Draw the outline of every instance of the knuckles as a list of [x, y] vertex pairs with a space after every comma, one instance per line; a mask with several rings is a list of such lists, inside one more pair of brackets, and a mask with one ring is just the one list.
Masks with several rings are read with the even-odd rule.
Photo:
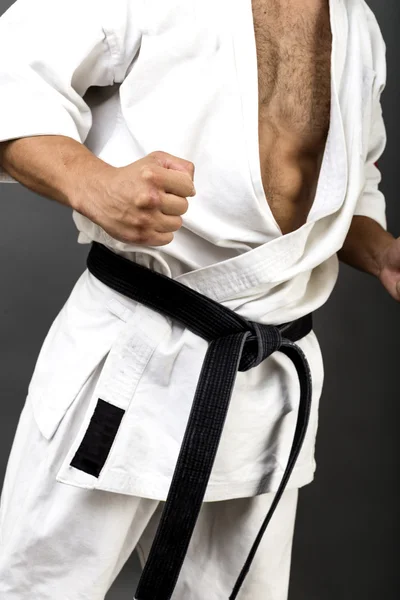
[[[148, 154], [147, 156], [156, 159], [164, 159], [169, 154], [165, 152], [160, 150], [156, 150]], [[191, 161], [182, 158], [178, 159], [187, 166], [193, 175], [194, 175], [195, 169], [195, 164]], [[147, 169], [149, 165], [147, 165], [143, 168]]]
[[161, 205], [161, 195], [159, 190], [153, 188], [153, 189], [148, 190], [147, 195], [147, 208], [152, 209], [159, 208]]
[[149, 215], [145, 213], [138, 213], [132, 220], [132, 225], [139, 230], [142, 230], [148, 228], [151, 224], [152, 219], [151, 219], [150, 215]]
[[148, 156], [153, 158], [164, 157], [165, 155], [164, 151], [159, 150], [155, 150], [148, 154]]
[[153, 183], [155, 182], [156, 174], [154, 170], [151, 166], [147, 165], [146, 165], [142, 168], [141, 172], [141, 176], [143, 180], [147, 183]]
[[135, 197], [134, 202], [137, 208], [152, 209], [158, 208], [160, 205], [160, 193], [154, 189], [144, 190], [136, 194]]

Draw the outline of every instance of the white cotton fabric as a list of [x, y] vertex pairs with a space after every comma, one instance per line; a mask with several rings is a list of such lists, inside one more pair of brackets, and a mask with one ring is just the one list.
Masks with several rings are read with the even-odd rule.
[[[123, 494], [112, 494], [98, 490], [87, 490], [55, 482], [55, 477], [64, 454], [78, 429], [101, 371], [101, 364], [82, 390], [73, 406], [68, 410], [61, 426], [51, 440], [44, 438], [36, 425], [29, 396], [26, 400], [19, 420], [1, 497], [0, 520], [0, 597], [9, 600], [31, 600], [32, 595], [39, 600], [103, 600], [131, 553], [136, 549], [142, 568], [147, 559], [164, 506], [164, 502]], [[275, 494], [264, 494], [253, 498], [245, 498], [203, 504], [173, 596], [174, 600], [226, 600], [230, 594]], [[298, 489], [285, 490], [239, 594], [242, 600], [287, 600]], [[126, 598], [133, 598], [136, 578], [132, 574]]]
[[[328, 298], [336, 282], [338, 269], [337, 253], [346, 237], [353, 215], [366, 215], [386, 227], [384, 194], [378, 189], [381, 177], [375, 164], [385, 148], [386, 136], [380, 100], [386, 81], [385, 44], [373, 13], [363, 0], [330, 0], [332, 35], [331, 122], [315, 198], [305, 225], [284, 236], [273, 216], [263, 190], [258, 150], [258, 103], [256, 50], [250, 1], [232, 0], [67, 0], [18, 0], [0, 19], [0, 115], [0, 140], [37, 135], [67, 135], [86, 145], [98, 156], [117, 167], [128, 164], [158, 149], [194, 162], [197, 195], [189, 200], [190, 207], [172, 243], [160, 248], [122, 244], [76, 211], [73, 215], [81, 244], [97, 240], [128, 258], [178, 280], [249, 319], [266, 324], [284, 323], [318, 309]], [[86, 271], [80, 278], [45, 339], [28, 391], [41, 434], [50, 441], [87, 378], [103, 358], [106, 362], [79, 431], [73, 439], [57, 474], [57, 480], [71, 485], [166, 500], [207, 344], [177, 323], [107, 288]], [[238, 374], [229, 412], [205, 500], [222, 500], [276, 491], [287, 462], [297, 416], [300, 389], [294, 367], [289, 358], [277, 353], [250, 371]], [[69, 465], [84, 435], [99, 397], [126, 411], [103, 470], [98, 479]], [[313, 479], [316, 465], [314, 455], [323, 372], [322, 354], [313, 331], [299, 343], [310, 361], [313, 381], [312, 413], [305, 443], [289, 483], [289, 489], [305, 485]]]

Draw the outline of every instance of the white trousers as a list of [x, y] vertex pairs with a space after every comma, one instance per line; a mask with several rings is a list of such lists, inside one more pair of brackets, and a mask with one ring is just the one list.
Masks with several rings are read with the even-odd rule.
[[[136, 549], [143, 567], [149, 552], [165, 502], [99, 490], [89, 490], [57, 482], [55, 477], [65, 453], [74, 438], [97, 379], [91, 378], [67, 412], [54, 437], [49, 440], [43, 437], [37, 427], [28, 396], [21, 413], [8, 462], [0, 503], [0, 599], [14, 600], [103, 600], [131, 553]], [[227, 600], [275, 494], [264, 494], [255, 497], [203, 503], [200, 514], [178, 582], [172, 600]], [[285, 492], [268, 527], [237, 600], [287, 600], [293, 536], [298, 495], [298, 489], [290, 489]], [[132, 593], [126, 598], [134, 598], [135, 583], [132, 577]]]

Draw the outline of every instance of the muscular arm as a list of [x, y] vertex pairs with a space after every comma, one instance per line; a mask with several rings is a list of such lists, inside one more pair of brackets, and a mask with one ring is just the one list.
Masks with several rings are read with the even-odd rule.
[[364, 216], [355, 216], [344, 244], [338, 255], [342, 261], [358, 269], [376, 276], [385, 288], [394, 299], [400, 302], [400, 237], [396, 239], [374, 220]]
[[338, 252], [338, 256], [341, 261], [360, 270], [379, 277], [382, 267], [383, 258], [388, 247], [393, 243], [395, 238], [378, 223], [374, 220], [365, 216], [354, 216], [350, 229], [342, 249]]
[[112, 167], [97, 157], [88, 149], [84, 145], [69, 137], [56, 135], [44, 135], [17, 139], [4, 142], [0, 142], [0, 166], [21, 184], [42, 196], [55, 200], [76, 210], [81, 210], [78, 200], [83, 194], [85, 188], [85, 195], [95, 194], [97, 190], [93, 189], [100, 180], [101, 173]]
[[385, 198], [379, 187], [381, 180], [381, 173], [378, 167], [378, 162], [386, 146], [386, 132], [381, 103], [381, 96], [386, 84], [386, 46], [376, 18], [369, 6], [364, 2], [368, 25], [370, 30], [374, 61], [373, 68], [375, 75], [372, 93], [371, 120], [370, 124], [368, 145], [365, 163], [365, 184], [358, 200], [350, 228], [343, 245], [338, 254], [340, 260], [358, 269], [376, 276], [394, 299], [400, 302], [400, 238], [396, 239], [386, 230]]

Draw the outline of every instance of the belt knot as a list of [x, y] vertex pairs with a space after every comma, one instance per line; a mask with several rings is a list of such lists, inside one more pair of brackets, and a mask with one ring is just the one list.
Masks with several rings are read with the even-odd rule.
[[239, 371], [245, 371], [257, 366], [281, 347], [282, 343], [282, 336], [279, 328], [271, 325], [264, 325], [249, 320], [250, 330], [246, 339], [239, 367]]

